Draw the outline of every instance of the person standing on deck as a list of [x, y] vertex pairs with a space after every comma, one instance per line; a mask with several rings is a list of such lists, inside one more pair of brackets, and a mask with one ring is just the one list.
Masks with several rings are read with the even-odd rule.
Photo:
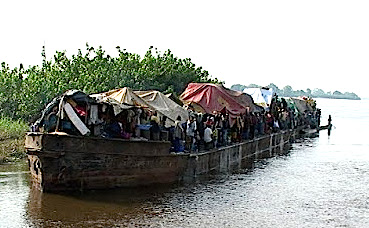
[[155, 141], [161, 140], [160, 139], [160, 126], [159, 128], [160, 120], [158, 116], [156, 110], [152, 116], [151, 116], [150, 120], [150, 124], [152, 125], [150, 129], [151, 131], [151, 139]]
[[192, 151], [193, 147], [195, 133], [197, 129], [196, 122], [194, 119], [195, 118], [191, 115], [189, 118], [188, 122], [187, 120], [186, 137], [186, 149], [190, 152]]
[[253, 114], [255, 113], [250, 113], [249, 120], [250, 118], [250, 135], [249, 135], [251, 140], [254, 139], [255, 135], [255, 127], [257, 123], [257, 119], [255, 115]]
[[274, 123], [274, 119], [271, 113], [269, 112], [267, 112], [266, 116], [267, 134], [273, 133], [272, 132], [272, 131]]
[[173, 137], [174, 139], [173, 146], [174, 144], [174, 151], [177, 152], [183, 152], [183, 146], [182, 142], [184, 131], [184, 130], [180, 122], [181, 122], [181, 118], [182, 117], [178, 116], [175, 122]]
[[214, 127], [213, 128], [213, 148], [217, 148], [218, 146], [218, 139], [219, 133], [218, 128]]
[[223, 122], [222, 122], [220, 113], [214, 111], [215, 117], [214, 119], [215, 123], [214, 128], [213, 135], [215, 142], [215, 147], [217, 147], [222, 144], [222, 130]]
[[263, 131], [262, 117], [261, 113], [255, 113], [256, 121], [255, 129], [257, 133], [258, 136], [263, 135], [264, 129]]
[[247, 112], [243, 115], [242, 119], [243, 117], [244, 128], [243, 126], [243, 131], [242, 135], [243, 134], [242, 138], [246, 140], [250, 139], [249, 138], [249, 130], [250, 126], [249, 113]]
[[287, 121], [288, 119], [288, 113], [286, 109], [282, 109], [281, 117], [280, 121], [281, 125], [280, 128], [283, 130], [287, 129], [288, 125]]
[[211, 126], [209, 125], [207, 125], [205, 129], [204, 134], [205, 149], [208, 150], [212, 148], [212, 133], [213, 133], [211, 129]]
[[222, 132], [223, 140], [222, 145], [224, 146], [228, 145], [228, 131], [230, 127], [229, 121], [229, 117], [228, 113], [222, 115]]

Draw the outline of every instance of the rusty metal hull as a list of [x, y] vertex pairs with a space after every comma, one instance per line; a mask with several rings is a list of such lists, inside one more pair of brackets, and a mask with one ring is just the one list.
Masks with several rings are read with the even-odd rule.
[[196, 154], [170, 154], [170, 142], [156, 141], [133, 141], [117, 139], [110, 139], [64, 135], [32, 133], [27, 134], [25, 143], [33, 182], [43, 191], [49, 192], [75, 190], [100, 189], [120, 187], [127, 187], [140, 186], [161, 183], [168, 183], [192, 181], [200, 176], [213, 173], [226, 173], [238, 171], [247, 168], [252, 168], [254, 160], [273, 156], [287, 151], [290, 147], [290, 141], [297, 136], [298, 130], [289, 130], [265, 136], [252, 140]]
[[59, 135], [30, 133], [26, 135], [26, 147], [30, 169], [33, 181], [42, 191], [56, 191], [98, 189], [131, 186], [147, 185], [155, 183], [168, 183], [177, 181], [181, 179], [181, 174], [187, 165], [188, 155], [173, 155], [169, 153], [170, 147], [170, 142], [136, 141], [73, 136], [67, 135]]

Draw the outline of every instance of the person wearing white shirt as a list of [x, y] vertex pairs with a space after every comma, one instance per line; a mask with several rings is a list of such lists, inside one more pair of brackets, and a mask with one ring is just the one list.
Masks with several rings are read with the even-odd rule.
[[196, 121], [195, 120], [193, 116], [190, 116], [188, 121], [187, 121], [186, 138], [186, 148], [191, 154], [191, 152], [193, 149], [194, 145], [194, 141], [195, 133], [197, 129]]
[[212, 133], [213, 133], [209, 125], [207, 125], [204, 131], [204, 137], [205, 145], [205, 149], [207, 150], [211, 149], [212, 143]]

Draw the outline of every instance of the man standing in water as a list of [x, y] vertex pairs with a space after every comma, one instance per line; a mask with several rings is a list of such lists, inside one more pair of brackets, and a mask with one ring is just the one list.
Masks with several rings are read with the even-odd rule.
[[328, 120], [328, 135], [330, 135], [332, 126], [331, 121], [332, 123], [332, 119], [330, 114]]
[[328, 122], [328, 126], [332, 125], [331, 124], [331, 120], [332, 121], [331, 115], [329, 115]]

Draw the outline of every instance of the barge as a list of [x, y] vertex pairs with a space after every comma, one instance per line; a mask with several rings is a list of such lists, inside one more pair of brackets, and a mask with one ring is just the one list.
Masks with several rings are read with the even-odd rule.
[[[94, 95], [88, 95], [76, 90], [71, 90], [56, 98], [45, 107], [40, 118], [32, 125], [31, 130], [25, 137], [25, 145], [32, 182], [41, 190], [46, 192], [77, 191], [123, 187], [130, 187], [169, 183], [190, 182], [201, 176], [210, 174], [238, 172], [243, 169], [251, 168], [256, 159], [269, 157], [288, 151], [293, 140], [300, 134], [307, 133], [302, 129], [307, 129], [309, 125], [298, 125], [298, 128], [274, 131], [251, 140], [230, 143], [238, 135], [223, 135], [222, 147], [204, 151], [191, 152], [191, 145], [189, 150], [183, 151], [176, 150], [173, 142], [178, 140], [176, 129], [185, 124], [190, 112], [179, 106], [165, 96], [160, 96], [151, 92], [137, 93], [128, 88], [124, 88]], [[232, 114], [217, 114], [221, 122], [225, 125], [229, 123], [236, 126], [240, 119], [240, 115], [250, 111], [258, 112], [262, 109], [254, 105], [252, 99], [243, 94], [235, 94], [229, 91], [222, 93], [218, 92], [216, 96], [204, 96], [216, 102], [204, 113], [208, 114], [215, 110], [222, 111], [232, 110]], [[223, 89], [218, 86], [212, 87], [207, 84], [204, 88]], [[175, 133], [163, 130], [174, 128]], [[222, 94], [226, 94], [223, 99], [218, 99]], [[207, 120], [211, 120], [208, 115]]]
[[209, 174], [238, 172], [243, 169], [251, 168], [255, 159], [270, 157], [287, 151], [290, 147], [290, 141], [296, 137], [298, 130], [288, 130], [232, 145], [197, 153], [170, 153], [170, 142], [162, 141], [135, 141], [120, 139], [108, 139], [93, 137], [75, 136], [63, 134], [49, 134], [34, 132], [27, 133], [25, 143], [28, 156], [28, 161], [33, 183], [41, 190], [47, 192], [70, 191], [80, 191], [92, 189], [105, 189], [109, 188], [142, 186], [154, 184], [189, 182], [194, 180], [198, 177]]

